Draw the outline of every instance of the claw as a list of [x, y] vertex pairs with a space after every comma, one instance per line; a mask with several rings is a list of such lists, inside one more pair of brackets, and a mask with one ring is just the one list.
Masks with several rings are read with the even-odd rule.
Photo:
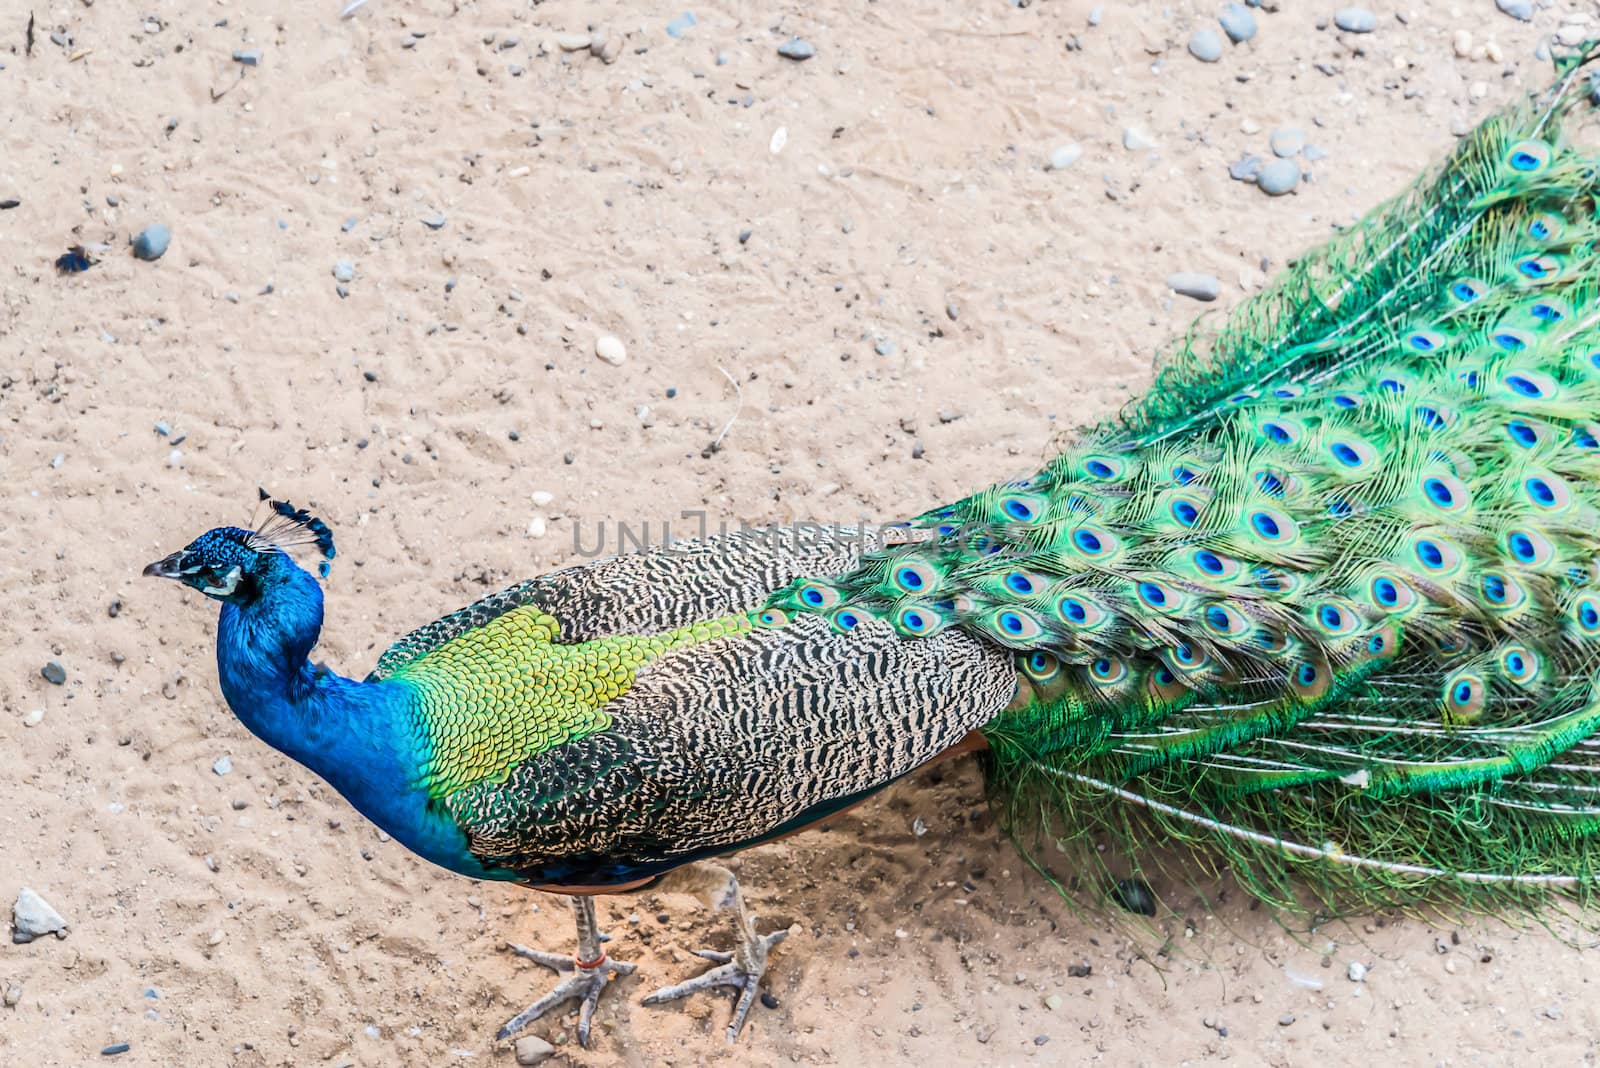
[[651, 992], [642, 999], [642, 1005], [656, 1005], [720, 987], [728, 987], [740, 991], [726, 1034], [727, 1040], [731, 1043], [735, 1041], [742, 1030], [757, 995], [760, 981], [765, 972], [770, 949], [785, 939], [789, 933], [786, 929], [755, 936], [741, 946], [740, 960], [735, 960], [735, 954], [709, 950], [694, 950], [694, 954], [719, 965], [698, 976], [677, 984]]
[[549, 967], [558, 973], [573, 973], [557, 984], [554, 988], [509, 1021], [497, 1033], [497, 1039], [504, 1040], [555, 1008], [571, 1000], [580, 1000], [578, 1035], [581, 1044], [587, 1049], [590, 1044], [591, 1021], [600, 996], [614, 975], [620, 977], [627, 976], [635, 970], [635, 964], [612, 960], [605, 956], [588, 966], [569, 957], [512, 944], [507, 947], [515, 954]]

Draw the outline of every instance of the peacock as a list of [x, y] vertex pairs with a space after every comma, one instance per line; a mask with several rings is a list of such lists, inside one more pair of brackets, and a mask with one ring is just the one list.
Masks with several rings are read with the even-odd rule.
[[321, 583], [291, 552], [308, 546], [324, 577], [335, 554], [332, 530], [306, 510], [268, 497], [265, 524], [214, 529], [144, 570], [221, 602], [216, 658], [223, 697], [252, 733], [322, 777], [402, 845], [453, 872], [572, 896], [579, 940], [575, 956], [513, 947], [564, 977], [500, 1031], [503, 1038], [557, 1005], [579, 1000], [582, 1042], [603, 988], [634, 967], [605, 954], [592, 897], [650, 886], [682, 869], [735, 914], [739, 946], [704, 973], [645, 997], [653, 1004], [722, 986], [738, 993], [727, 1036], [740, 1034], [780, 930], [761, 934], [732, 875], [696, 864], [809, 827], [946, 755], [978, 751], [1000, 822], [1031, 859], [1041, 842], [1134, 852], [1152, 841], [1186, 844], [1274, 905], [1376, 908], [1428, 901], [1534, 906], [1553, 893], [1581, 901], [1600, 875], [1600, 161], [1570, 137], [1593, 90], [1585, 51], [1562, 62], [1556, 83], [1482, 122], [1429, 176], [1303, 258], [1210, 331], [1194, 330], [1164, 357], [1149, 394], [1074, 439], [1038, 471], [882, 529], [821, 525], [735, 531], [586, 563], [497, 591], [398, 640], [359, 682], [311, 661], [324, 614]]

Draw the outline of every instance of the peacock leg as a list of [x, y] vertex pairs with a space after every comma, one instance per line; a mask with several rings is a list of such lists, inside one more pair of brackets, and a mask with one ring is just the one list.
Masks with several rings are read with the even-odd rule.
[[676, 884], [693, 880], [688, 888], [701, 891], [713, 908], [731, 908], [735, 913], [739, 941], [732, 954], [710, 950], [693, 950], [695, 954], [719, 965], [702, 974], [678, 984], [654, 991], [642, 999], [642, 1004], [653, 1005], [721, 987], [728, 987], [740, 992], [726, 1033], [728, 1041], [733, 1042], [740, 1033], [758, 993], [758, 985], [765, 972], [770, 950], [789, 934], [787, 928], [762, 935], [755, 930], [755, 916], [747, 910], [737, 879], [731, 871], [714, 864], [702, 863], [684, 870], [685, 879], [675, 873], [664, 886], [669, 889], [678, 888]]
[[625, 976], [633, 972], [636, 965], [610, 959], [604, 951], [596, 920], [593, 898], [588, 896], [572, 896], [579, 945], [575, 955], [570, 957], [511, 944], [507, 947], [517, 955], [544, 965], [559, 973], [573, 972], [553, 989], [505, 1024], [497, 1034], [497, 1039], [505, 1039], [558, 1006], [575, 999], [581, 1000], [578, 1033], [581, 1045], [589, 1047], [591, 1020], [600, 996], [613, 974]]

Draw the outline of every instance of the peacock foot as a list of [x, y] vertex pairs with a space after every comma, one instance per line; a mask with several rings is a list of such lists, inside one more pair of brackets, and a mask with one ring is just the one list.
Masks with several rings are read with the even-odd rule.
[[681, 983], [652, 992], [642, 999], [642, 1004], [653, 1005], [683, 998], [695, 993], [727, 986], [739, 991], [732, 1018], [726, 1032], [728, 1042], [734, 1042], [740, 1033], [758, 993], [758, 985], [766, 970], [769, 950], [788, 936], [788, 930], [782, 929], [763, 935], [751, 935], [740, 947], [738, 953], [727, 953], [710, 950], [693, 950], [695, 954], [719, 965], [704, 973]]
[[614, 976], [625, 977], [635, 970], [635, 964], [612, 960], [599, 945], [600, 939], [595, 929], [592, 902], [587, 898], [574, 898], [574, 909], [578, 916], [579, 954], [571, 956], [548, 952], [508, 943], [509, 950], [516, 955], [537, 962], [559, 973], [572, 973], [558, 983], [554, 988], [507, 1022], [497, 1033], [497, 1039], [506, 1039], [557, 1007], [573, 1000], [580, 1001], [578, 1032], [579, 1041], [586, 1049], [590, 1044], [591, 1022], [601, 994]]

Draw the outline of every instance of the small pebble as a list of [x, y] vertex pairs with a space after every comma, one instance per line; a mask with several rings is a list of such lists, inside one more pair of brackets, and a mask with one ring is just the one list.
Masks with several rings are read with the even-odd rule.
[[685, 12], [667, 23], [665, 29], [667, 34], [674, 39], [682, 38], [686, 32], [697, 24], [697, 17], [691, 12]]
[[1269, 142], [1271, 149], [1275, 155], [1281, 158], [1290, 158], [1300, 153], [1305, 144], [1305, 132], [1297, 127], [1281, 127], [1274, 130], [1270, 136]]
[[1080, 159], [1083, 153], [1082, 147], [1076, 143], [1068, 143], [1057, 148], [1050, 154], [1047, 170], [1057, 171], [1067, 169]]
[[514, 1046], [515, 1063], [520, 1066], [528, 1066], [539, 1065], [555, 1055], [555, 1047], [545, 1040], [537, 1036], [529, 1035], [518, 1039]]
[[1198, 301], [1207, 302], [1215, 301], [1220, 293], [1220, 281], [1215, 277], [1207, 274], [1192, 272], [1178, 272], [1168, 276], [1167, 286], [1174, 292]]
[[1290, 193], [1296, 188], [1301, 176], [1300, 166], [1294, 160], [1284, 159], [1275, 159], [1262, 166], [1256, 177], [1256, 184], [1267, 195], [1276, 197]]
[[946, 317], [952, 321], [957, 321], [959, 317], [959, 306], [953, 302], [948, 302], [945, 307]]
[[1219, 22], [1228, 38], [1236, 44], [1248, 41], [1254, 37], [1257, 31], [1257, 25], [1253, 13], [1244, 5], [1237, 3], [1230, 3], [1223, 8], [1219, 16]]
[[1308, 162], [1317, 162], [1327, 158], [1328, 152], [1317, 145], [1306, 145], [1302, 154], [1304, 159]]
[[1500, 12], [1521, 21], [1532, 21], [1534, 12], [1532, 0], [1496, 0], [1496, 6]]
[[13, 906], [13, 942], [19, 944], [28, 943], [47, 934], [55, 934], [58, 939], [66, 937], [68, 924], [63, 917], [32, 889], [23, 886]]
[[1292, 1013], [1284, 1013], [1278, 1019], [1279, 1026], [1286, 1027], [1296, 1023], [1296, 1016]]
[[1333, 16], [1334, 24], [1341, 30], [1352, 33], [1369, 33], [1374, 31], [1378, 25], [1376, 15], [1368, 9], [1356, 7], [1340, 8]]
[[25, 727], [32, 727], [40, 724], [45, 716], [45, 708], [39, 707], [31, 710], [23, 716], [23, 723]]
[[1215, 63], [1221, 59], [1223, 52], [1222, 40], [1217, 33], [1209, 29], [1200, 29], [1192, 35], [1188, 43], [1188, 51], [1194, 58], [1207, 63]]
[[574, 52], [591, 49], [592, 35], [585, 33], [563, 33], [556, 36], [556, 44], [563, 52]]
[[1064, 998], [1059, 994], [1053, 993], [1044, 998], [1044, 1004], [1047, 1009], [1051, 1011], [1058, 1011], [1064, 1006]]
[[59, 661], [51, 660], [42, 667], [40, 673], [46, 681], [58, 686], [64, 684], [67, 676], [65, 668]]
[[131, 1045], [127, 1042], [119, 1042], [105, 1047], [100, 1051], [103, 1056], [115, 1056], [127, 1052], [131, 1049]]
[[1122, 142], [1125, 149], [1131, 151], [1138, 151], [1156, 148], [1156, 143], [1152, 138], [1137, 127], [1131, 126], [1124, 128]]
[[779, 55], [795, 61], [803, 61], [812, 58], [816, 53], [815, 47], [807, 41], [798, 37], [793, 37], [779, 46], [777, 50]]
[[597, 339], [595, 346], [595, 353], [598, 358], [613, 366], [620, 366], [626, 361], [626, 349], [624, 343], [617, 337], [610, 335], [606, 335]]
[[351, 232], [357, 226], [358, 222], [357, 218], [353, 217], [348, 217], [341, 225], [341, 231], [346, 233]]
[[336, 261], [331, 272], [339, 283], [348, 283], [354, 280], [355, 274], [355, 266], [352, 261], [343, 259]]
[[5, 1007], [12, 1008], [16, 1007], [21, 1001], [23, 994], [23, 987], [14, 983], [7, 983], [3, 997], [3, 1003]]
[[436, 231], [443, 228], [446, 224], [447, 220], [443, 214], [439, 213], [432, 213], [421, 217], [420, 221], [428, 228]]
[[1357, 983], [1363, 982], [1367, 974], [1367, 967], [1364, 963], [1357, 961], [1351, 961], [1347, 967], [1347, 976], [1349, 981]]
[[245, 66], [255, 67], [259, 65], [263, 53], [259, 50], [237, 50], [232, 53], [232, 58], [237, 62]]
[[166, 225], [158, 224], [146, 228], [132, 239], [132, 251], [136, 258], [147, 261], [154, 261], [160, 258], [168, 249], [170, 242], [170, 230]]
[[233, 769], [230, 756], [224, 755], [216, 760], [212, 766], [213, 772], [219, 776], [225, 776], [231, 773]]
[[763, 992], [760, 997], [761, 1003], [768, 1009], [777, 1009], [780, 1004], [779, 999], [770, 992]]
[[892, 356], [898, 351], [896, 345], [891, 341], [884, 339], [875, 343], [874, 350], [878, 356]]
[[1252, 182], [1256, 180], [1263, 166], [1264, 160], [1258, 156], [1247, 154], [1229, 165], [1229, 176], [1235, 180], [1246, 182]]
[[1091, 27], [1097, 27], [1102, 23], [1104, 16], [1104, 6], [1095, 6], [1089, 13], [1087, 17], [1087, 24]]

